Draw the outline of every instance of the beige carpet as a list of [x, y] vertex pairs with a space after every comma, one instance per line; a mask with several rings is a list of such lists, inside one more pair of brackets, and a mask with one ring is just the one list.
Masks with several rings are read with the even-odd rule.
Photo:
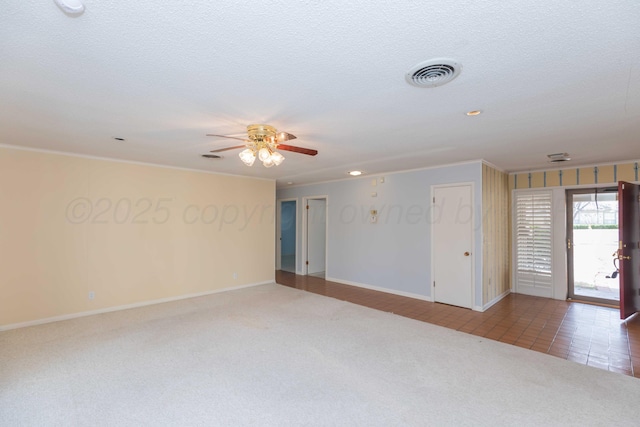
[[228, 426], [251, 425], [272, 426], [296, 425], [367, 426], [518, 425], [637, 425], [640, 416], [634, 413], [640, 392], [639, 380], [478, 337], [274, 284], [175, 302], [0, 333], [0, 426], [118, 426], [199, 425]]

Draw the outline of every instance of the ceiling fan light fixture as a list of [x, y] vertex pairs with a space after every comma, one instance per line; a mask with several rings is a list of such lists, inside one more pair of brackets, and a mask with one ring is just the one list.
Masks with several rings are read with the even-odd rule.
[[228, 138], [243, 141], [244, 145], [223, 148], [211, 151], [211, 153], [221, 152], [241, 148], [245, 149], [238, 155], [245, 165], [250, 166], [254, 164], [256, 157], [262, 162], [265, 167], [279, 166], [286, 158], [276, 150], [290, 151], [307, 155], [314, 156], [318, 154], [317, 150], [310, 149], [296, 146], [281, 144], [281, 141], [287, 141], [296, 139], [295, 135], [285, 132], [277, 132], [273, 126], [262, 124], [252, 124], [247, 127], [247, 138], [239, 138], [234, 136], [211, 134], [206, 135], [210, 136]]
[[277, 166], [279, 166], [285, 159], [285, 157], [281, 154], [278, 152], [273, 152], [270, 158], [273, 163]]
[[252, 166], [255, 161], [256, 157], [254, 152], [250, 149], [248, 148], [239, 153], [239, 156], [243, 163], [248, 166]]
[[259, 149], [258, 153], [258, 157], [260, 161], [264, 162], [268, 160], [270, 158], [271, 154], [268, 148], [264, 147], [263, 147]]
[[271, 157], [269, 157], [269, 158], [264, 161], [263, 160], [263, 165], [267, 168], [273, 167], [275, 164]]

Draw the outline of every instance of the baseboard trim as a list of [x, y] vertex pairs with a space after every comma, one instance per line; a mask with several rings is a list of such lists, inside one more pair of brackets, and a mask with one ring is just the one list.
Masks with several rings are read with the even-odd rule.
[[391, 289], [377, 286], [371, 285], [345, 280], [334, 278], [326, 277], [325, 280], [347, 285], [368, 289], [391, 294], [422, 300], [424, 301], [433, 302], [432, 298], [427, 296], [401, 291]]
[[100, 309], [69, 314], [23, 322], [5, 325], [0, 325], [0, 332], [61, 321], [101, 314], [153, 305], [193, 298], [215, 294], [274, 283], [274, 280], [261, 282], [244, 285], [229, 287], [203, 292], [164, 298], [117, 306]]
[[[532, 286], [520, 286], [514, 290], [514, 293], [544, 298], [553, 299], [557, 299], [553, 297], [553, 290], [550, 288], [545, 288], [541, 290]], [[560, 299], [562, 300], [566, 300], [566, 297]]]
[[503, 299], [511, 293], [511, 289], [508, 289], [488, 303], [486, 304], [482, 307], [482, 311], [485, 311]]

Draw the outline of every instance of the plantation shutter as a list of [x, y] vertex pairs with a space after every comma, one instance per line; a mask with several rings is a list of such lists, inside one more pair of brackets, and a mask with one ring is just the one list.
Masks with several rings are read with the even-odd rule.
[[518, 292], [539, 296], [551, 297], [552, 271], [552, 193], [548, 191], [541, 191], [537, 192], [517, 192], [515, 196], [515, 206], [514, 210], [515, 220], [516, 270], [516, 288]]

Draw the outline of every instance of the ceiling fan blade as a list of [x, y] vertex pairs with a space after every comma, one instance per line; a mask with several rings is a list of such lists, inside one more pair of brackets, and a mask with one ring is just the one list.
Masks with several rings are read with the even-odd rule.
[[241, 146], [236, 146], [223, 148], [209, 151], [212, 153], [220, 152], [230, 150], [241, 148], [247, 147], [244, 145], [239, 145]]
[[247, 142], [251, 142], [251, 141], [245, 138], [241, 138], [229, 136], [223, 135], [210, 134], [206, 134], [206, 136], [220, 137], [223, 138], [234, 139]]
[[314, 156], [318, 154], [318, 150], [309, 149], [295, 146], [280, 144], [278, 144], [277, 147], [278, 150], [288, 151]]
[[278, 142], [282, 142], [295, 139], [297, 138], [296, 136], [287, 132], [278, 132], [277, 134], [277, 138]]

